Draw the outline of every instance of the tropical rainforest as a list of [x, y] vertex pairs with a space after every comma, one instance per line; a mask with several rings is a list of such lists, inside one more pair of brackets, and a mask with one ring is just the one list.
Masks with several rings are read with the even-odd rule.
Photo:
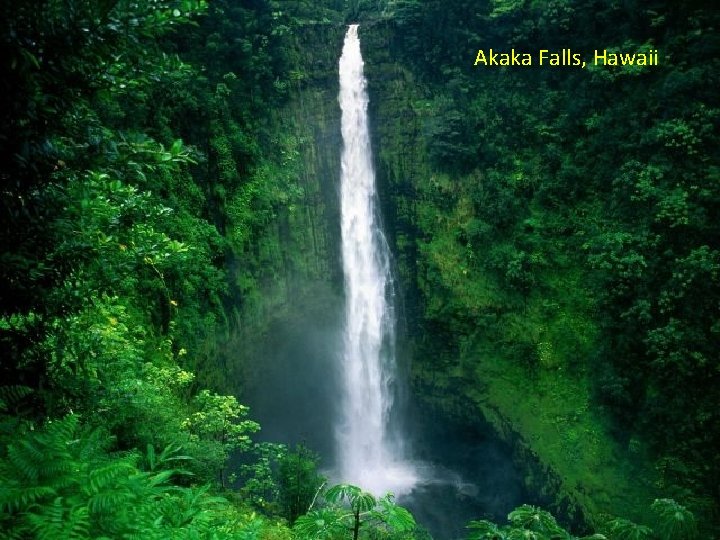
[[[282, 328], [333, 322], [343, 291], [339, 254], [338, 191], [340, 145], [337, 64], [347, 23], [360, 22], [381, 211], [396, 275], [408, 397], [417, 415], [471, 434], [480, 428], [502, 443], [521, 479], [525, 500], [460, 524], [469, 539], [711, 540], [720, 534], [720, 10], [712, 1], [517, 0], [2, 0], [0, 176], [0, 532], [9, 539], [427, 539], [436, 535], [390, 494], [381, 496], [323, 478], [319, 449], [264, 437], [244, 398], [263, 395], [269, 348], [282, 341]], [[586, 68], [476, 65], [478, 50], [501, 52], [569, 49], [587, 56]], [[592, 66], [593, 50], [623, 53], [658, 50], [658, 65]], [[333, 408], [333, 399], [306, 394], [316, 409]], [[309, 376], [322, 380], [324, 366], [308, 363]]]

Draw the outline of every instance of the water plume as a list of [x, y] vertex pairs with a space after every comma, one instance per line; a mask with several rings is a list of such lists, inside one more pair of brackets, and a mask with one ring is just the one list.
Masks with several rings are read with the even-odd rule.
[[417, 481], [415, 471], [402, 454], [402, 435], [389, 431], [389, 420], [393, 402], [392, 384], [397, 372], [395, 353], [395, 317], [392, 299], [392, 283], [389, 248], [380, 228], [376, 207], [376, 192], [367, 114], [368, 99], [357, 25], [351, 25], [347, 32], [339, 65], [341, 119], [343, 146], [341, 165], [341, 217], [342, 249], [346, 299], [344, 341], [342, 354], [343, 392], [339, 423], [336, 433], [338, 447], [339, 475], [343, 482], [355, 484], [378, 496], [390, 491], [398, 495], [409, 492]]

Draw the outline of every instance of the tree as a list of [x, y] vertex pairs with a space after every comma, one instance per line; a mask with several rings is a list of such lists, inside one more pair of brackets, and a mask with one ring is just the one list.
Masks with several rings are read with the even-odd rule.
[[300, 515], [309, 511], [312, 504], [319, 491], [325, 483], [325, 479], [318, 474], [317, 467], [319, 457], [302, 444], [297, 444], [293, 450], [279, 457], [278, 478], [278, 483], [280, 491], [280, 503], [284, 515], [292, 525]]
[[353, 540], [358, 540], [361, 529], [378, 529], [399, 532], [411, 532], [415, 527], [415, 521], [411, 514], [404, 508], [395, 504], [392, 495], [388, 494], [379, 499], [367, 492], [362, 491], [359, 487], [347, 484], [337, 484], [326, 491], [324, 498], [329, 506], [318, 510], [313, 510], [298, 518], [293, 529], [304, 538], [316, 540], [331, 539], [351, 531]]
[[260, 426], [256, 422], [246, 419], [249, 408], [240, 404], [234, 396], [218, 395], [203, 389], [194, 399], [195, 411], [187, 418], [183, 422], [182, 426], [189, 431], [193, 443], [199, 446], [198, 455], [202, 455], [207, 462], [210, 469], [215, 469], [222, 487], [226, 487], [227, 482], [225, 465], [231, 451], [247, 451], [251, 445], [250, 434], [259, 430]]

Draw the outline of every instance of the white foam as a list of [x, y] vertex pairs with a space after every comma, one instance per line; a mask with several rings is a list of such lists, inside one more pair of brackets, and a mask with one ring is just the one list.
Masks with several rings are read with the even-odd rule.
[[389, 249], [378, 223], [375, 206], [376, 192], [367, 114], [368, 99], [357, 25], [351, 25], [347, 32], [339, 64], [341, 120], [343, 147], [341, 166], [341, 219], [342, 249], [346, 299], [344, 346], [342, 355], [343, 397], [336, 434], [338, 449], [339, 474], [342, 482], [355, 484], [379, 496], [390, 490], [396, 494], [409, 492], [418, 479], [412, 465], [405, 461], [397, 433], [389, 434], [389, 417], [393, 404], [392, 383], [396, 374], [394, 317]]

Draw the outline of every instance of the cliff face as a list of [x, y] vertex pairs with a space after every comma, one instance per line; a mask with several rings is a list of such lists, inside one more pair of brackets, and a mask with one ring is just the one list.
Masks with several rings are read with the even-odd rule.
[[[394, 254], [411, 367], [411, 393], [416, 401], [454, 423], [489, 425], [514, 451], [513, 459], [525, 475], [526, 486], [537, 498], [578, 523], [590, 524], [603, 513], [641, 519], [653, 496], [653, 476], [639, 456], [616, 443], [604, 418], [591, 406], [590, 365], [597, 346], [593, 299], [583, 286], [583, 267], [557, 235], [559, 217], [540, 213], [535, 202], [495, 194], [505, 180], [492, 171], [468, 171], [447, 157], [438, 162], [437, 127], [460, 113], [453, 88], [424, 83], [404, 57], [403, 41], [391, 24], [378, 21], [360, 27], [369, 88], [374, 155], [385, 229]], [[280, 198], [259, 239], [252, 247], [263, 266], [256, 272], [237, 275], [241, 285], [256, 291], [239, 314], [239, 329], [226, 355], [249, 403], [258, 411], [267, 439], [304, 440], [330, 456], [333, 444], [319, 433], [332, 433], [334, 358], [341, 316], [342, 280], [339, 251], [338, 180], [341, 143], [337, 99], [337, 61], [345, 28], [329, 25], [306, 28], [297, 36], [297, 51], [307, 69], [294, 82], [289, 103], [276, 113], [270, 131], [278, 136], [267, 148], [273, 164], [268, 174], [281, 174], [286, 197]], [[532, 180], [534, 164], [517, 161], [511, 188], [520, 194]], [[510, 218], [501, 216], [510, 206], [516, 214]], [[507, 231], [491, 236], [491, 225]]]
[[[457, 89], [424, 83], [408, 63], [403, 40], [392, 23], [369, 25], [362, 34], [369, 86], [377, 172], [387, 229], [396, 257], [412, 351], [412, 389], [414, 397], [444, 415], [466, 423], [489, 421], [499, 437], [515, 448], [514, 460], [526, 473], [526, 486], [545, 504], [552, 500], [558, 512], [579, 523], [591, 523], [602, 514], [622, 515], [641, 520], [653, 497], [653, 471], [614, 439], [605, 420], [591, 403], [590, 367], [597, 349], [597, 328], [593, 318], [594, 300], [583, 286], [582, 263], [560, 242], [544, 242], [554, 231], [531, 199], [505, 228], [514, 232], [492, 236], [482, 233], [491, 227], [480, 218], [483, 211], [499, 220], [504, 210], [500, 196], [493, 197], [494, 183], [503, 184], [507, 179], [491, 177], [492, 171], [465, 172], [447, 161], [438, 167], [436, 125], [463, 110], [450, 110], [463, 100], [456, 98]], [[516, 183], [530, 182], [528, 172], [518, 171]], [[517, 164], [521, 170], [533, 164]]]
[[[299, 297], [312, 296], [314, 288], [341, 287], [341, 269], [339, 257], [339, 204], [337, 192], [337, 180], [339, 176], [340, 130], [340, 113], [337, 103], [337, 61], [335, 51], [341, 47], [342, 29], [328, 24], [301, 28], [297, 30], [295, 55], [299, 55], [303, 71], [293, 72], [294, 78], [286, 82], [290, 87], [290, 96], [284, 107], [272, 114], [263, 151], [268, 158], [267, 168], [258, 172], [273, 177], [278, 190], [270, 194], [273, 202], [272, 211], [260, 236], [251, 248], [258, 252], [267, 252], [262, 273], [268, 277], [260, 285], [263, 306], [276, 314]], [[250, 318], [257, 320], [257, 313], [251, 308]]]
[[254, 266], [240, 265], [235, 271], [235, 280], [242, 296], [235, 330], [221, 355], [231, 375], [225, 383], [232, 391], [240, 393], [262, 425], [264, 440], [305, 442], [323, 455], [333, 455], [332, 434], [334, 367], [342, 305], [342, 278], [338, 189], [341, 143], [338, 92], [337, 57], [341, 48], [344, 30], [341, 25], [319, 23], [296, 28], [291, 53], [293, 61], [303, 68], [290, 74], [289, 97], [284, 106], [271, 114], [262, 151], [268, 162], [255, 173], [264, 189], [271, 201], [271, 210], [254, 237], [244, 245], [244, 258], [257, 262]]

